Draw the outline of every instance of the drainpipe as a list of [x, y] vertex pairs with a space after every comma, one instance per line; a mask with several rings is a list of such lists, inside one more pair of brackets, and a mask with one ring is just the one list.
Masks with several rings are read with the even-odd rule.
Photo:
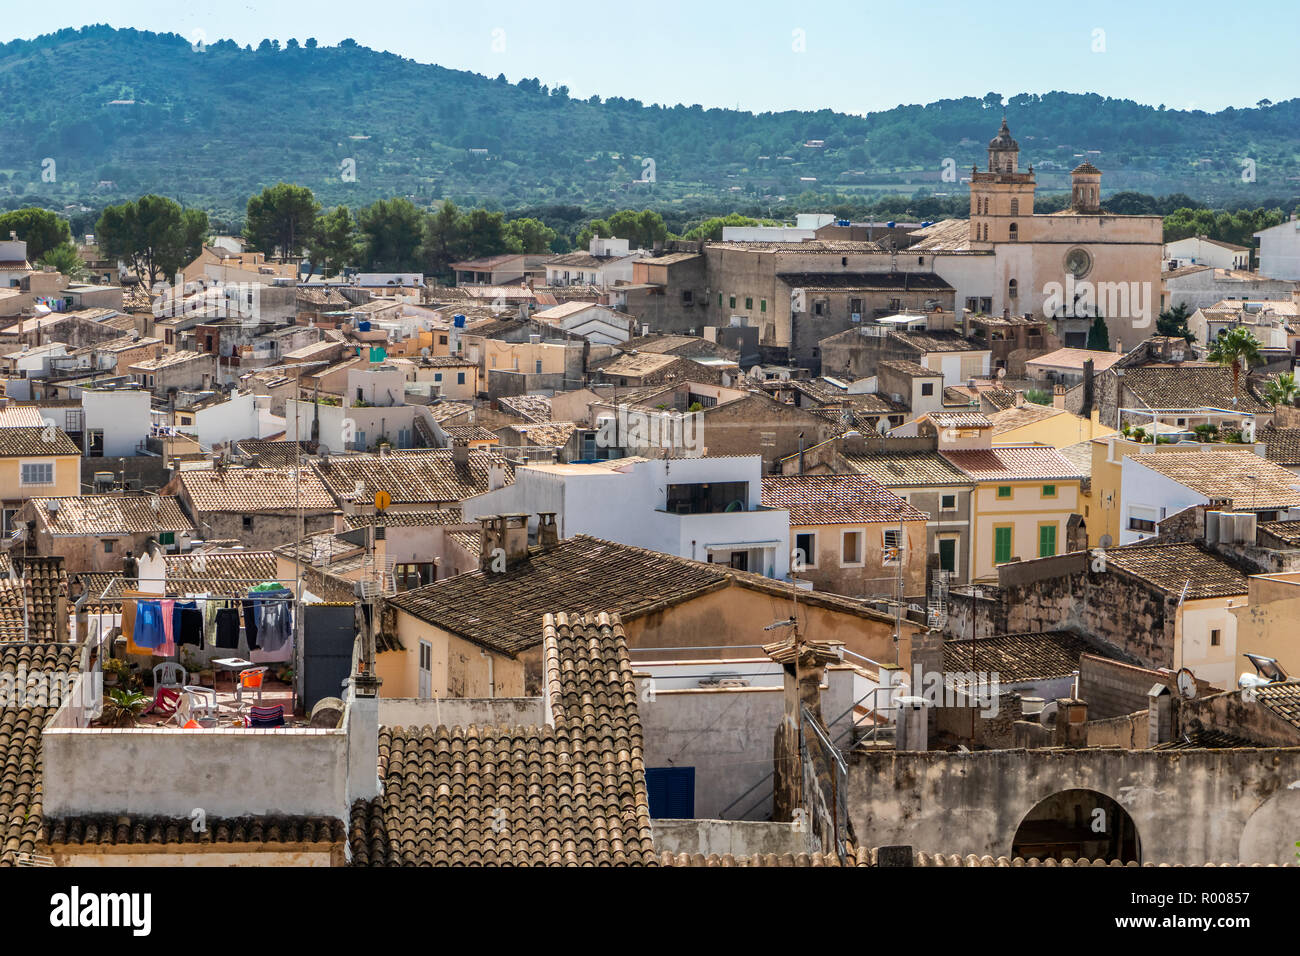
[[496, 698], [496, 690], [494, 676], [494, 660], [491, 654], [485, 649], [480, 649], [480, 654], [487, 660], [489, 684], [490, 688], [490, 696]]
[[803, 476], [804, 470], [804, 433], [801, 431], [798, 435], [799, 440], [798, 453], [798, 473]]

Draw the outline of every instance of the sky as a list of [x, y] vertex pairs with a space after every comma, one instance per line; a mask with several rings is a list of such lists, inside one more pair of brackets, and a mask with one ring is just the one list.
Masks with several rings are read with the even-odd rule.
[[1248, 8], [1196, 0], [1170, 5], [1141, 0], [1092, 0], [1085, 4], [1000, 0], [996, 3], [935, 0], [884, 3], [873, 0], [584, 0], [425, 0], [314, 0], [310, 3], [227, 0], [61, 0], [56, 4], [9, 3], [0, 24], [0, 40], [26, 38], [92, 23], [180, 34], [193, 40], [231, 39], [256, 46], [263, 38], [306, 40], [330, 46], [345, 38], [415, 60], [510, 79], [536, 77], [549, 86], [566, 85], [573, 96], [625, 96], [646, 102], [753, 110], [822, 109], [859, 113], [984, 93], [1092, 92], [1170, 108], [1214, 111], [1300, 96], [1291, 40], [1300, 32], [1300, 4], [1292, 0], [1255, 0]]

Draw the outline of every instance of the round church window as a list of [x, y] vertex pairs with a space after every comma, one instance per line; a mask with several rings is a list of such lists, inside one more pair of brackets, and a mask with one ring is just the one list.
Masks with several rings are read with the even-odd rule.
[[1072, 275], [1077, 279], [1081, 279], [1089, 273], [1092, 267], [1093, 261], [1089, 252], [1085, 249], [1076, 247], [1067, 252], [1064, 261], [1064, 267], [1066, 272]]

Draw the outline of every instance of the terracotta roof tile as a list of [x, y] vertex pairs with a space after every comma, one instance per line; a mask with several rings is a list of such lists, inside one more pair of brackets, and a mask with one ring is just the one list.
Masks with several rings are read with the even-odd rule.
[[1078, 469], [1055, 448], [1038, 445], [1005, 445], [990, 448], [942, 452], [942, 456], [970, 479], [978, 481], [1014, 480], [1067, 480], [1083, 478]]
[[11, 457], [80, 455], [80, 449], [64, 431], [57, 427], [20, 426], [0, 428], [0, 457]]
[[470, 450], [466, 467], [461, 468], [454, 463], [451, 448], [413, 451], [395, 451], [387, 455], [363, 454], [333, 457], [327, 462], [315, 463], [316, 472], [335, 496], [351, 495], [359, 481], [364, 487], [361, 503], [372, 503], [374, 492], [381, 490], [388, 492], [394, 505], [444, 505], [458, 503], [468, 497], [488, 491], [490, 487], [489, 468], [494, 465], [503, 466], [505, 485], [513, 482], [513, 467], [499, 455], [484, 451]]
[[790, 510], [790, 525], [837, 524], [859, 522], [897, 522], [901, 520], [926, 520], [928, 516], [869, 477], [858, 474], [848, 475], [763, 476], [762, 493], [763, 505]]
[[193, 524], [185, 517], [175, 496], [82, 495], [56, 498], [31, 498], [40, 530], [56, 536], [174, 532], [193, 531]]
[[546, 615], [539, 628], [545, 649], [545, 698], [554, 726], [507, 728], [382, 728], [380, 738], [381, 798], [354, 803], [349, 830], [353, 865], [509, 865], [532, 866], [655, 865], [647, 793], [638, 695], [622, 626], [616, 615]]
[[295, 509], [300, 506], [309, 510], [334, 510], [334, 499], [315, 472], [309, 468], [249, 468], [225, 467], [220, 469], [200, 469], [181, 471], [179, 481], [198, 512], [241, 512], [270, 511]]
[[233, 818], [207, 817], [204, 832], [195, 832], [190, 818], [124, 815], [120, 816], [83, 816], [46, 820], [42, 836], [46, 845], [140, 845], [282, 843], [344, 843], [347, 829], [341, 820], [325, 817], [268, 815]]
[[1149, 408], [1215, 408], [1229, 410], [1235, 409], [1245, 413], [1263, 413], [1271, 410], [1250, 391], [1242, 374], [1235, 396], [1237, 400], [1235, 405], [1232, 373], [1229, 367], [1217, 365], [1200, 365], [1196, 366], [1172, 366], [1124, 368], [1121, 381], [1134, 396]]
[[1154, 451], [1131, 457], [1132, 461], [1211, 499], [1226, 499], [1235, 510], [1285, 510], [1300, 506], [1300, 493], [1295, 486], [1300, 484], [1300, 477], [1280, 466], [1247, 450], [1233, 451], [1200, 452]]
[[1183, 595], [1188, 599], [1231, 596], [1247, 594], [1249, 589], [1247, 576], [1226, 562], [1189, 543], [1157, 544], [1142, 543], [1106, 549], [1107, 568], [1124, 571], [1174, 596]]

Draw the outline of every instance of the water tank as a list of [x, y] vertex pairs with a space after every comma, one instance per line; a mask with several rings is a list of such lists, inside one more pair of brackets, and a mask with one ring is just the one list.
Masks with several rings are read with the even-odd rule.
[[361, 332], [366, 332], [370, 331], [371, 323], [367, 320], [363, 320], [358, 323], [358, 330]]

